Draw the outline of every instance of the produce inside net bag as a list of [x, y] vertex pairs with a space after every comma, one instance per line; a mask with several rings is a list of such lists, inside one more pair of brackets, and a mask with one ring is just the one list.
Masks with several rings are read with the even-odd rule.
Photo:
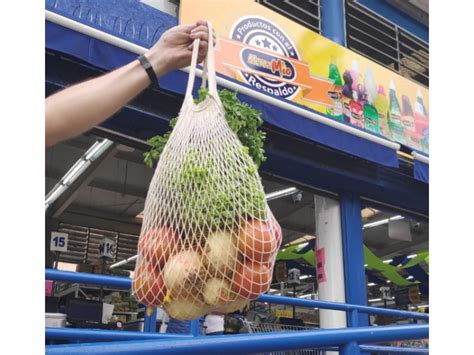
[[208, 81], [209, 94], [201, 103], [195, 104], [192, 96], [199, 41], [195, 40], [186, 94], [176, 125], [162, 153], [150, 185], [145, 204], [143, 224], [138, 246], [138, 257], [131, 289], [136, 299], [144, 305], [162, 306], [172, 318], [184, 320], [195, 319], [207, 313], [227, 313], [243, 308], [249, 300], [253, 300], [269, 289], [277, 251], [281, 242], [281, 229], [265, 201], [264, 191], [255, 164], [225, 119], [225, 112], [217, 91], [215, 74], [213, 40], [209, 41], [208, 52], [204, 63], [203, 88]]

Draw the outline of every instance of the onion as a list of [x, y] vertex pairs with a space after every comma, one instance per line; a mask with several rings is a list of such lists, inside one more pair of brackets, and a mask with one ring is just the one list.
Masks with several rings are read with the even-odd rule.
[[179, 289], [187, 284], [191, 283], [192, 286], [197, 278], [201, 265], [201, 259], [199, 254], [191, 250], [185, 250], [171, 257], [165, 265], [163, 272], [163, 277], [166, 287], [170, 293], [175, 293]]
[[165, 302], [164, 307], [169, 316], [176, 319], [181, 320], [192, 320], [209, 313], [209, 307], [203, 303], [197, 300], [192, 297], [186, 298], [178, 298], [174, 299], [169, 302]]
[[249, 300], [244, 298], [238, 297], [235, 301], [229, 302], [223, 305], [218, 306], [217, 308], [213, 308], [213, 312], [220, 313], [224, 313], [224, 314], [233, 312], [239, 310], [241, 310], [248, 304]]
[[227, 281], [222, 279], [212, 278], [207, 281], [204, 285], [203, 290], [203, 297], [206, 303], [210, 305], [214, 305], [221, 304], [230, 300], [230, 283]]
[[233, 270], [237, 257], [238, 251], [236, 238], [230, 232], [218, 231], [208, 235], [206, 242], [205, 249], [209, 264], [213, 266], [218, 271], [225, 272]]

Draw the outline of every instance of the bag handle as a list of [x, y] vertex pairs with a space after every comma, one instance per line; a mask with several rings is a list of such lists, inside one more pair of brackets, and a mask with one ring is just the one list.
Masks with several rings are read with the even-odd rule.
[[[201, 87], [206, 87], [206, 83], [209, 90], [209, 94], [220, 102], [219, 97], [217, 91], [217, 85], [215, 69], [214, 48], [213, 40], [212, 35], [212, 23], [208, 21], [207, 24], [208, 25], [209, 37], [207, 52], [204, 62], [203, 69], [202, 79], [202, 83]], [[199, 48], [200, 39], [195, 39], [193, 43], [193, 50], [192, 55], [189, 75], [187, 87], [185, 97], [187, 99], [192, 96], [192, 90], [194, 85], [195, 77], [195, 73]]]

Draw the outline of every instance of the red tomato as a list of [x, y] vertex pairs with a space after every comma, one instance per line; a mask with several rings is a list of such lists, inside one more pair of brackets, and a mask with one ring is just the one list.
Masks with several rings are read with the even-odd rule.
[[152, 305], [156, 306], [161, 305], [166, 294], [166, 289], [163, 278], [160, 274], [151, 267], [141, 264], [137, 269], [132, 282], [132, 288], [135, 298], [140, 302], [146, 305]]
[[282, 231], [281, 227], [273, 215], [269, 223], [275, 237], [276, 243], [276, 248], [279, 249], [282, 239]]
[[234, 277], [231, 288], [233, 292], [234, 292], [240, 296], [252, 300], [258, 298], [260, 294], [265, 292], [269, 289], [271, 281], [271, 270], [265, 265], [248, 261], [244, 264], [239, 264]]
[[274, 230], [270, 224], [256, 219], [255, 220], [247, 221], [241, 226], [239, 238], [239, 250], [244, 256], [250, 260], [262, 263], [268, 262], [272, 254], [276, 249], [277, 244], [274, 234]]
[[172, 252], [178, 244], [180, 239], [178, 234], [170, 228], [166, 227], [161, 227], [159, 228], [151, 229], [145, 232], [140, 238], [138, 247], [141, 254], [147, 262], [152, 263], [153, 267], [161, 269]]

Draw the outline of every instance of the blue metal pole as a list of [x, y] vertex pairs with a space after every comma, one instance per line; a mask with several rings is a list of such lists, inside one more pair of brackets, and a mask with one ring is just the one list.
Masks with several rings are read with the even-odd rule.
[[[310, 300], [290, 297], [278, 296], [264, 294], [259, 297], [257, 301], [287, 305], [293, 305], [301, 307], [328, 309], [344, 311], [349, 311], [357, 309], [359, 313], [384, 315], [405, 318], [409, 318], [429, 321], [429, 314], [372, 307], [350, 304], [324, 301]], [[78, 272], [71, 272], [46, 269], [45, 275], [47, 279], [66, 281], [89, 284], [105, 285], [124, 288], [131, 288], [131, 279], [124, 277], [102, 275]]]
[[256, 334], [246, 334], [206, 337], [196, 337], [189, 339], [170, 341], [151, 340], [85, 344], [46, 346], [46, 354], [87, 354], [118, 355], [133, 354], [148, 355], [160, 353], [172, 355], [173, 354], [238, 354], [259, 352], [280, 351], [343, 345], [352, 342], [371, 342], [427, 338], [429, 332], [427, 323], [416, 325], [407, 325], [316, 330], [279, 332]]
[[200, 320], [198, 319], [190, 321], [190, 334], [193, 336], [199, 336], [199, 324]]
[[322, 35], [331, 40], [343, 46], [347, 45], [346, 44], [345, 23], [345, 15], [344, 0], [321, 0], [321, 27]]
[[184, 334], [156, 333], [145, 333], [137, 331], [111, 330], [76, 328], [45, 327], [45, 335], [46, 339], [76, 340], [89, 341], [119, 341], [136, 340], [169, 339], [177, 339], [190, 338], [190, 335]]
[[132, 281], [130, 278], [113, 276], [88, 273], [71, 272], [55, 270], [47, 268], [45, 272], [45, 278], [49, 280], [62, 281], [66, 281], [80, 283], [92, 284], [108, 286], [112, 286], [120, 288], [130, 289]]
[[410, 354], [419, 354], [417, 353], [427, 354], [429, 353], [429, 349], [425, 348], [403, 347], [382, 346], [366, 345], [360, 345], [361, 350], [364, 351], [371, 353], [375, 352], [377, 353], [398, 354], [398, 353], [403, 354], [409, 353]]
[[148, 314], [149, 310], [147, 306], [145, 312], [145, 314], [144, 327], [143, 332], [152, 333], [156, 333], [156, 326], [157, 312], [157, 308], [153, 306], [153, 311], [151, 315]]
[[259, 302], [264, 302], [287, 305], [294, 305], [299, 307], [316, 308], [338, 310], [348, 312], [357, 309], [359, 313], [384, 315], [396, 317], [418, 319], [429, 321], [429, 315], [421, 313], [373, 307], [341, 303], [325, 301], [312, 300], [302, 299], [282, 296], [278, 296], [263, 294], [258, 299]]
[[[361, 209], [359, 196], [346, 192], [340, 193], [342, 237], [343, 246], [346, 302], [351, 304], [360, 305], [367, 305], [366, 279], [364, 264], [363, 236], [362, 232]], [[348, 316], [348, 326], [351, 327], [360, 325], [364, 326], [368, 325], [368, 316], [360, 313], [357, 324], [353, 324], [354, 319]]]

